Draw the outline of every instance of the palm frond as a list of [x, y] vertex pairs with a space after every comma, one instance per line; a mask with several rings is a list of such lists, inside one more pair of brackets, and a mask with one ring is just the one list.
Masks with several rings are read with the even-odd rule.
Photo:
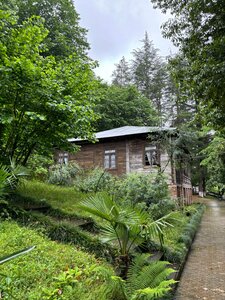
[[148, 237], [158, 237], [162, 240], [163, 232], [166, 230], [164, 229], [168, 230], [168, 228], [173, 228], [176, 223], [178, 222], [178, 218], [176, 215], [176, 213], [171, 213], [157, 220], [151, 221], [143, 228], [143, 233]]
[[101, 229], [102, 237], [101, 236], [101, 241], [105, 243], [105, 242], [109, 242], [114, 241], [118, 239], [118, 235], [116, 234], [115, 227], [114, 227], [109, 223], [108, 223], [104, 225], [104, 228], [102, 225]]
[[10, 183], [10, 178], [11, 176], [9, 171], [7, 167], [5, 166], [0, 165], [0, 198], [6, 195], [7, 193], [7, 189]]
[[6, 256], [0, 258], [0, 264], [2, 264], [8, 261], [16, 258], [29, 252], [35, 248], [35, 246], [30, 246], [32, 247], [26, 248], [24, 249], [19, 251]]
[[83, 209], [83, 210], [103, 219], [111, 222], [117, 218], [119, 214], [117, 206], [109, 195], [105, 193], [100, 193], [102, 194], [97, 194], [82, 201], [78, 206], [79, 208]]
[[10, 159], [10, 170], [13, 176], [17, 177], [16, 178], [29, 175], [29, 172], [27, 168], [23, 166], [16, 164], [16, 163], [15, 159]]
[[119, 213], [118, 220], [116, 221], [120, 222], [125, 223], [129, 225], [135, 225], [137, 224], [142, 225], [147, 223], [148, 221], [148, 214], [146, 211], [131, 207], [127, 206], [128, 207], [119, 207], [120, 215]]

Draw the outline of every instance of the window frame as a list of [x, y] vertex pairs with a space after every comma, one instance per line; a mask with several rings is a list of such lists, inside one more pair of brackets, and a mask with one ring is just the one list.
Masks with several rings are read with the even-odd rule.
[[[104, 169], [111, 170], [116, 169], [117, 167], [117, 154], [116, 149], [108, 149], [104, 150]], [[107, 157], [107, 161], [106, 159]]]
[[58, 155], [58, 163], [61, 164], [65, 164], [67, 165], [69, 161], [69, 156], [68, 152], [59, 152]]
[[[160, 155], [159, 150], [156, 145], [150, 144], [146, 144], [144, 148], [143, 163], [144, 167], [148, 168], [149, 167], [155, 167], [160, 166]], [[153, 154], [153, 152], [155, 157], [154, 159]]]

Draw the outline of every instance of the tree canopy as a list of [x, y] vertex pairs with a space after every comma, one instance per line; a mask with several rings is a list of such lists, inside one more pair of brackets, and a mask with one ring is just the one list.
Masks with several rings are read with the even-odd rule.
[[199, 103], [199, 110], [201, 114], [204, 114], [206, 122], [219, 129], [224, 131], [225, 103], [225, 79], [224, 75], [225, 65], [225, 49], [224, 45], [225, 39], [225, 21], [224, 23], [225, 10], [224, 1], [220, 0], [217, 1], [205, 0], [181, 1], [167, 0], [151, 0], [153, 4], [164, 12], [169, 11], [174, 18], [163, 25], [164, 35], [172, 39], [175, 45], [179, 46], [181, 53], [187, 61], [187, 65], [185, 77], [185, 82], [189, 90]]
[[142, 46], [132, 51], [133, 58], [128, 62], [123, 57], [117, 65], [112, 75], [113, 79], [113, 84], [121, 86], [126, 86], [130, 84], [135, 85], [140, 92], [153, 103], [154, 106], [158, 113], [159, 118], [158, 120], [160, 126], [164, 121], [165, 113], [163, 109], [165, 98], [164, 96], [166, 83], [166, 74], [165, 63], [162, 57], [158, 53], [158, 49], [156, 49], [153, 43], [149, 38], [148, 33], [146, 32], [143, 40], [141, 40]]
[[151, 101], [144, 96], [138, 91], [136, 87], [131, 85], [123, 87], [115, 85], [110, 86], [106, 86], [102, 88], [102, 98], [96, 107], [97, 111], [100, 116], [100, 120], [98, 120], [97, 125], [97, 129], [100, 131], [128, 125], [133, 126], [153, 126], [157, 124], [157, 113], [152, 104]]
[[44, 41], [43, 41], [46, 46], [41, 53], [44, 56], [52, 55], [56, 58], [66, 57], [75, 52], [80, 55], [85, 55], [89, 47], [86, 37], [87, 30], [83, 28], [79, 25], [79, 16], [75, 8], [72, 0], [47, 0], [43, 1], [39, 0], [3, 0], [1, 2], [3, 7], [14, 11], [18, 16], [18, 24], [22, 24], [24, 21], [33, 16], [41, 16], [44, 20], [44, 27], [48, 30], [48, 34]]
[[43, 51], [46, 51], [45, 40], [48, 36], [48, 31], [44, 26], [44, 20], [39, 17], [32, 17], [19, 25], [17, 16], [9, 10], [0, 10], [0, 33], [1, 37], [0, 46], [0, 96], [1, 110], [0, 125], [1, 155], [2, 159], [7, 160], [13, 157], [17, 163], [25, 164], [33, 150], [35, 149], [42, 153], [48, 151], [52, 151], [53, 147], [68, 147], [67, 138], [76, 136], [87, 137], [92, 130], [91, 123], [95, 119], [95, 115], [93, 111], [94, 103], [94, 94], [98, 84], [94, 77], [92, 69], [93, 66], [86, 56], [81, 56], [76, 52], [57, 61], [54, 56], [43, 56]]

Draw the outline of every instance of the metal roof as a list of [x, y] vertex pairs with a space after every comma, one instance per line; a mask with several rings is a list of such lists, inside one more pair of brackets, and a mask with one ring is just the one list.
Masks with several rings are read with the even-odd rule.
[[[101, 139], [126, 136], [142, 134], [147, 133], [165, 131], [172, 131], [176, 130], [176, 128], [170, 127], [158, 127], [140, 126], [125, 126], [121, 127], [109, 130], [98, 132], [93, 136], [98, 140]], [[74, 142], [83, 141], [86, 139], [72, 138], [67, 140], [70, 142]]]

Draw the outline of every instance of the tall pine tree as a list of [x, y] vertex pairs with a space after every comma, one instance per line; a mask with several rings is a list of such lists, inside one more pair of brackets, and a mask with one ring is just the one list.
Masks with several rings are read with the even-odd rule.
[[137, 87], [147, 98], [152, 100], [160, 116], [162, 117], [162, 111], [163, 91], [165, 87], [165, 64], [161, 57], [158, 54], [158, 49], [155, 48], [152, 41], [149, 38], [146, 31], [144, 39], [140, 42], [142, 42], [142, 47], [137, 49], [133, 50], [133, 58], [131, 67], [132, 77], [134, 83]]
[[112, 79], [113, 77], [112, 83], [119, 86], [126, 86], [130, 84], [132, 79], [131, 73], [130, 69], [129, 64], [126, 60], [124, 55], [118, 64], [115, 64], [116, 68], [113, 72], [112, 75]]

